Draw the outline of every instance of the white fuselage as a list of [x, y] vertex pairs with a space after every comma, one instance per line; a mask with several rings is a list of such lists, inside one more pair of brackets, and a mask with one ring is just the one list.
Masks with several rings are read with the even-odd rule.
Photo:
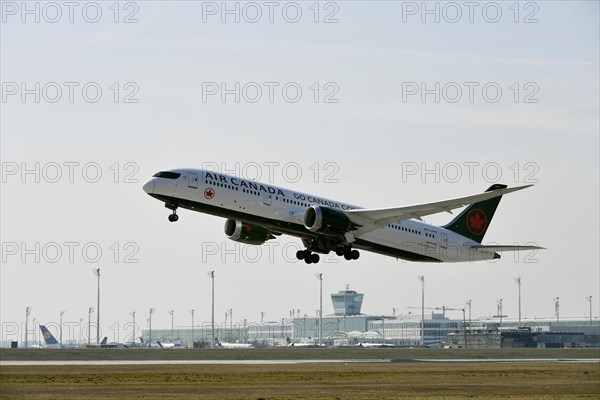
[[[176, 179], [154, 177], [144, 184], [144, 190], [152, 196], [168, 204], [173, 203], [180, 207], [246, 222], [259, 224], [274, 232], [288, 234], [303, 238], [309, 238], [317, 235], [304, 227], [303, 220], [304, 211], [311, 205], [318, 205], [346, 211], [363, 208], [353, 205], [275, 186], [210, 171], [195, 169], [176, 169], [168, 171], [180, 174]], [[403, 257], [403, 253], [429, 259], [423, 261], [452, 262], [464, 262], [494, 259], [494, 252], [478, 251], [470, 251], [469, 246], [479, 244], [472, 240], [449, 230], [413, 219], [409, 219], [386, 226], [357, 237], [355, 243], [350, 243], [353, 248], [409, 259], [413, 257]], [[395, 255], [394, 250], [398, 250], [401, 255]]]

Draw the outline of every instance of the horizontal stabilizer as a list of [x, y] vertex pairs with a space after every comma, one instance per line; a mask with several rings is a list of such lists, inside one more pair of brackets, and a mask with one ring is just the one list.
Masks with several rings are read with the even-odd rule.
[[472, 245], [468, 247], [473, 250], [490, 251], [512, 251], [533, 250], [543, 250], [546, 248], [532, 245]]

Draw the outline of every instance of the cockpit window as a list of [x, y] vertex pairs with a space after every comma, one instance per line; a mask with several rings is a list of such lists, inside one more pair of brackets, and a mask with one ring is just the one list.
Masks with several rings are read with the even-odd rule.
[[152, 176], [155, 177], [160, 177], [170, 179], [176, 179], [180, 177], [181, 175], [181, 173], [172, 172], [166, 171], [161, 171]]

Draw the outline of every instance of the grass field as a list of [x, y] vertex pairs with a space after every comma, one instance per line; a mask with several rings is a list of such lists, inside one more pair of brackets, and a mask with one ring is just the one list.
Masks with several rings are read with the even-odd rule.
[[131, 366], [3, 366], [0, 373], [0, 398], [5, 399], [154, 399], [393, 399], [402, 398], [425, 399], [458, 399], [465, 398], [488, 399], [600, 399], [600, 365], [596, 363], [553, 363], [537, 362], [529, 363], [387, 364], [312, 364], [290, 365], [155, 365]]

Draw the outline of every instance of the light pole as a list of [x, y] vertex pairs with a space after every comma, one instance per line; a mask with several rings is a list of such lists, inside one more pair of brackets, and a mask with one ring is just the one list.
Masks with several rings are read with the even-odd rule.
[[37, 319], [34, 317], [32, 321], [33, 325], [33, 339], [34, 343], [39, 345], [40, 347], [41, 345], [41, 338], [39, 342], [38, 343], [37, 336]]
[[212, 298], [211, 301], [211, 348], [214, 348], [214, 339], [215, 335], [214, 320], [214, 280], [215, 276], [214, 274], [214, 270], [212, 271], [208, 271], [208, 274], [211, 279], [211, 287], [212, 285], [211, 296]]
[[96, 337], [96, 341], [98, 345], [100, 342], [100, 268], [94, 268], [93, 271], [97, 278], [97, 316]]
[[135, 314], [136, 314], [135, 310], [130, 313], [130, 314], [132, 317], [132, 345], [135, 344], [135, 335], [136, 331], [135, 318]]
[[418, 276], [418, 278], [421, 282], [422, 289], [421, 314], [421, 346], [424, 346], [424, 341], [425, 343], [424, 336], [425, 338], [424, 331], [424, 296], [425, 298], [424, 290], [424, 286], [425, 282], [424, 275], [420, 275], [422, 276]]
[[191, 324], [192, 324], [191, 328], [192, 332], [191, 331], [192, 343], [192, 348], [194, 348], [194, 344], [193, 346], [194, 340], [194, 314], [195, 310], [193, 308], [191, 311], [190, 309], [191, 319]]
[[88, 338], [87, 342], [89, 347], [91, 343], [91, 314], [93, 313], [94, 309], [91, 307], [89, 307], [88, 310]]
[[233, 313], [232, 315], [233, 309], [231, 308], [229, 309], [230, 325], [230, 330], [229, 334], [232, 335], [233, 338], [236, 335], [233, 335]]
[[264, 318], [265, 312], [263, 311], [261, 311], [261, 325], [264, 324]]
[[468, 307], [469, 311], [469, 328], [471, 325], [471, 313], [472, 301], [470, 298], [467, 302]]
[[25, 348], [28, 348], [28, 326], [29, 316], [31, 313], [31, 307], [27, 306], [29, 307], [26, 307], [26, 312], [25, 331]]
[[319, 280], [320, 286], [320, 295], [319, 320], [319, 346], [323, 345], [322, 344], [322, 288], [323, 274], [319, 273], [314, 276]]
[[559, 310], [560, 308], [559, 297], [557, 297], [553, 299], [555, 304], [555, 313], [557, 324], [557, 328], [559, 325]]
[[501, 299], [500, 298], [497, 302], [498, 306], [498, 314], [500, 318], [500, 325], [502, 325], [503, 311], [502, 312], [503, 307], [502, 302], [503, 304], [503, 300]]
[[151, 346], [152, 338], [152, 314], [157, 310], [154, 308], [150, 308], [149, 311], [149, 336], [148, 345]]
[[64, 346], [62, 345], [63, 341], [63, 335], [62, 337], [63, 329], [63, 316], [65, 313], [65, 311], [61, 311], [60, 313], [59, 338], [59, 348], [63, 349], [61, 348]]
[[585, 298], [589, 301], [589, 312], [590, 326], [592, 326], [592, 297], [591, 295]]
[[171, 318], [171, 341], [175, 340], [174, 339], [174, 310], [170, 310], [168, 313], [170, 314]]
[[518, 287], [518, 311], [519, 327], [521, 327], [521, 277], [517, 277], [519, 278], [515, 278], [515, 282], [517, 283]]

